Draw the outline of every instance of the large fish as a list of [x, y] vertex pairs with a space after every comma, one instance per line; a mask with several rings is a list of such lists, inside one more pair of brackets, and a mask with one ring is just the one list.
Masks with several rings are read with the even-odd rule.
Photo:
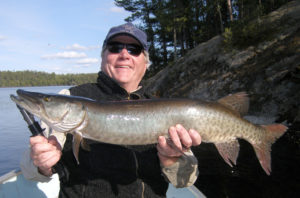
[[210, 142], [215, 144], [220, 154], [227, 163], [231, 166], [236, 163], [239, 151], [239, 147], [238, 138], [246, 140], [253, 146], [260, 163], [265, 172], [269, 175], [271, 171], [271, 146], [288, 128], [281, 124], [275, 124], [264, 126], [255, 125], [240, 117], [248, 111], [249, 101], [246, 93], [242, 92], [224, 97], [216, 102], [207, 102], [194, 99], [165, 99], [149, 100], [106, 102], [100, 102], [81, 97], [52, 94], [46, 94], [21, 90], [17, 90], [17, 96], [11, 95], [11, 99], [18, 105], [39, 118], [56, 131], [66, 133], [72, 133], [74, 138], [73, 145], [73, 153], [78, 160], [78, 151], [80, 146], [80, 142], [85, 138], [107, 143], [125, 145], [135, 145], [156, 143], [159, 136], [167, 136], [169, 127], [177, 124], [181, 124], [186, 128], [192, 128], [196, 130], [200, 133], [203, 142]]

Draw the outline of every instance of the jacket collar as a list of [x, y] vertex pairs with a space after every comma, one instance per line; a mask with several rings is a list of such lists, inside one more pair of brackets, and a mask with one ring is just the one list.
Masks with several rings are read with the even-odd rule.
[[133, 92], [129, 93], [123, 88], [114, 80], [105, 74], [105, 73], [101, 71], [98, 73], [98, 77], [97, 80], [98, 86], [102, 88], [102, 90], [108, 94], [117, 95], [122, 98], [131, 99], [139, 99], [143, 98], [140, 96], [144, 94], [144, 90], [142, 86], [140, 86]]

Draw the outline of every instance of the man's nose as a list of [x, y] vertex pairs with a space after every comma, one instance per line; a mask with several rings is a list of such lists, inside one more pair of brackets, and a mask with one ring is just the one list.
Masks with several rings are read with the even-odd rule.
[[126, 48], [125, 47], [121, 50], [120, 54], [122, 57], [126, 57], [130, 56], [130, 55]]

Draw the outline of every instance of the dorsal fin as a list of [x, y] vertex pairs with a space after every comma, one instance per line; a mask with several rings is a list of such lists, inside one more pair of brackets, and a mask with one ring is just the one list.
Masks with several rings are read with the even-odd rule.
[[228, 108], [233, 110], [237, 112], [242, 116], [246, 115], [248, 111], [249, 107], [249, 100], [248, 96], [246, 92], [237, 92], [239, 93], [231, 94], [222, 98], [218, 100], [218, 104], [219, 103], [227, 107]]

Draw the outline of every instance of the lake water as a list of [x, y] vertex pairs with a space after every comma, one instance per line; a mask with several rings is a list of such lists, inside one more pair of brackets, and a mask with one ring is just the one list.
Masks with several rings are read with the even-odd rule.
[[[15, 87], [11, 88], [0, 88], [0, 176], [10, 171], [15, 169], [19, 169], [19, 165], [20, 159], [25, 149], [27, 149], [29, 145], [29, 138], [31, 135], [26, 123], [23, 119], [18, 109], [13, 101], [11, 101], [10, 96], [12, 94], [16, 94], [16, 90], [21, 88], [19, 87]], [[49, 86], [45, 87], [22, 87], [21, 89], [30, 91], [34, 91], [48, 93], [56, 93], [65, 88], [69, 88], [69, 86]]]

